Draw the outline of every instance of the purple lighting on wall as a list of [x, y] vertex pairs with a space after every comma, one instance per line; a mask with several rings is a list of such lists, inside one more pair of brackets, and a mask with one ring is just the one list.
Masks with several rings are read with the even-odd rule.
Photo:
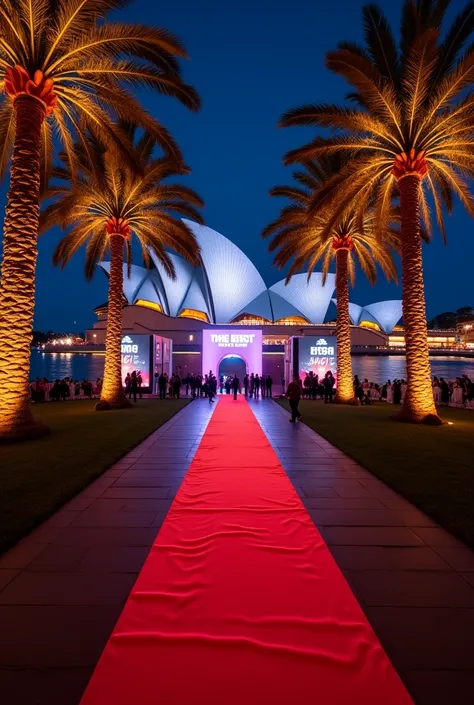
[[248, 374], [262, 374], [262, 331], [251, 329], [214, 329], [212, 330], [203, 330], [202, 365], [202, 373], [207, 374], [210, 370], [217, 376], [220, 363], [226, 356], [233, 355], [241, 357], [245, 362]]

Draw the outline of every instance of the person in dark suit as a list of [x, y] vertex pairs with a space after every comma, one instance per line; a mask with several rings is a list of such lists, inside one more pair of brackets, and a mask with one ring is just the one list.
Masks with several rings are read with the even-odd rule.
[[301, 420], [302, 416], [299, 410], [299, 404], [301, 396], [302, 390], [301, 380], [298, 375], [294, 375], [293, 380], [288, 386], [286, 393], [286, 397], [288, 398], [291, 410], [291, 417], [289, 420], [290, 422], [295, 423], [297, 419]]
[[240, 386], [240, 381], [235, 373], [233, 380], [232, 378], [232, 388], [234, 396], [234, 400], [237, 400], [237, 394], [239, 390]]
[[260, 378], [258, 374], [256, 374], [254, 380], [254, 395], [256, 399], [259, 398], [259, 394], [260, 390], [261, 382]]
[[330, 370], [326, 373], [323, 384], [324, 388], [324, 403], [333, 403], [333, 390], [335, 382], [334, 376]]
[[129, 398], [133, 397], [135, 404], [137, 401], [137, 394], [138, 384], [137, 377], [137, 373], [135, 370], [131, 373], [130, 384], [130, 389]]
[[168, 382], [166, 374], [165, 375], [163, 372], [159, 375], [158, 379], [159, 397], [161, 399], [165, 399], [166, 397], [167, 382]]
[[393, 403], [396, 404], [400, 404], [401, 402], [401, 385], [400, 380], [396, 379], [393, 384]]
[[271, 376], [267, 375], [265, 383], [266, 389], [266, 396], [271, 398], [272, 396], [272, 390], [273, 380]]

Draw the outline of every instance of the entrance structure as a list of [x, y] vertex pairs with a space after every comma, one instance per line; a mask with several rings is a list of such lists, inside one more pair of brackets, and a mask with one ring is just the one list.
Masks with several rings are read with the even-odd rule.
[[217, 375], [222, 361], [232, 355], [242, 359], [249, 374], [262, 374], [262, 330], [244, 329], [238, 331], [222, 329], [204, 329], [202, 333], [202, 371], [203, 375], [211, 371]]
[[228, 377], [232, 377], [236, 374], [242, 385], [243, 379], [248, 371], [246, 363], [244, 359], [239, 355], [231, 354], [223, 357], [219, 365], [217, 372], [217, 377], [219, 380], [221, 376]]

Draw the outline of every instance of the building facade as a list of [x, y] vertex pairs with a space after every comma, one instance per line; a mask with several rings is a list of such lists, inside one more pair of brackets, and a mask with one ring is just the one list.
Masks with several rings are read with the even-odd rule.
[[[129, 272], [124, 264], [123, 335], [156, 335], [171, 338], [173, 346], [172, 358], [173, 368], [183, 373], [205, 374], [211, 359], [215, 374], [226, 371], [270, 374], [275, 380], [283, 376], [285, 347], [290, 336], [314, 336], [321, 338], [335, 335], [335, 324], [337, 300], [333, 298], [336, 276], [329, 273], [324, 284], [321, 272], [314, 272], [309, 279], [306, 273], [295, 275], [287, 285], [283, 279], [268, 287], [252, 262], [234, 243], [210, 228], [185, 221], [194, 232], [201, 251], [201, 265], [195, 268], [179, 255], [171, 254], [176, 274], [175, 280], [169, 277], [156, 257], [150, 252], [154, 266], [150, 270], [134, 265]], [[363, 307], [351, 302], [350, 313], [352, 322], [351, 335], [353, 351], [387, 347], [388, 338], [402, 315], [401, 301], [385, 301]], [[107, 304], [96, 308], [98, 321], [86, 334], [87, 344], [105, 345]], [[107, 275], [110, 265], [105, 261], [101, 266]], [[211, 353], [214, 339], [219, 352]], [[254, 352], [257, 347], [260, 352], [256, 357]]]

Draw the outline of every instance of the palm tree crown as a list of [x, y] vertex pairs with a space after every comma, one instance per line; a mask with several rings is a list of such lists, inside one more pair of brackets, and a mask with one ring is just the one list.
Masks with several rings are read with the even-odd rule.
[[346, 165], [324, 185], [315, 196], [312, 208], [334, 206], [326, 227], [330, 230], [348, 207], [362, 210], [375, 198], [379, 231], [386, 226], [392, 198], [398, 195], [398, 183], [405, 175], [415, 175], [421, 179], [420, 209], [428, 236], [432, 232], [428, 193], [432, 198], [436, 219], [444, 237], [443, 206], [451, 213], [454, 193], [474, 216], [474, 204], [465, 179], [474, 175], [474, 96], [467, 88], [474, 79], [474, 51], [471, 46], [457, 62], [459, 54], [474, 28], [474, 3], [470, 2], [457, 18], [441, 42], [440, 35], [443, 18], [449, 2], [419, 1], [404, 3], [401, 27], [401, 44], [398, 50], [388, 22], [377, 6], [368, 5], [363, 8], [366, 48], [345, 42], [327, 55], [327, 68], [344, 77], [354, 90], [349, 96], [359, 107], [342, 107], [335, 105], [308, 105], [290, 110], [282, 117], [281, 126], [309, 125], [333, 128], [338, 133], [329, 137], [318, 137], [310, 143], [289, 153], [286, 158], [286, 164], [336, 153], [346, 158]]
[[82, 142], [75, 144], [75, 158], [80, 170], [75, 181], [67, 164], [66, 155], [62, 155], [65, 165], [54, 170], [53, 177], [63, 181], [62, 185], [52, 186], [46, 195], [55, 199], [44, 211], [41, 217], [41, 228], [43, 232], [56, 224], [69, 231], [58, 245], [54, 254], [54, 263], [64, 267], [79, 248], [86, 245], [85, 273], [88, 280], [92, 277], [96, 264], [102, 261], [109, 249], [110, 235], [121, 234], [125, 242], [126, 260], [130, 266], [132, 259], [131, 236], [135, 236], [139, 242], [145, 263], [150, 264], [150, 249], [157, 256], [170, 276], [175, 277], [174, 266], [165, 248], [173, 249], [193, 263], [199, 263], [199, 248], [193, 234], [177, 214], [183, 214], [202, 224], [202, 216], [195, 208], [204, 206], [202, 199], [188, 186], [164, 182], [167, 177], [188, 173], [188, 168], [165, 158], [153, 158], [153, 140], [146, 134], [136, 143], [136, 158], [141, 167], [139, 172], [123, 163], [115, 152], [109, 152], [91, 134], [84, 136], [87, 146], [87, 151]]
[[378, 264], [387, 278], [396, 280], [396, 270], [391, 252], [392, 248], [398, 247], [399, 233], [392, 223], [398, 219], [397, 214], [391, 209], [391, 221], [383, 238], [378, 237], [374, 208], [365, 212], [361, 219], [354, 210], [345, 212], [343, 217], [329, 231], [326, 226], [330, 213], [320, 212], [311, 216], [310, 209], [314, 195], [318, 190], [337, 169], [338, 158], [331, 157], [304, 163], [303, 170], [294, 172], [293, 177], [299, 186], [278, 186], [269, 191], [272, 196], [285, 197], [290, 200], [290, 205], [283, 207], [278, 218], [264, 229], [263, 237], [273, 236], [269, 249], [272, 252], [278, 251], [273, 262], [281, 269], [291, 261], [291, 265], [287, 276], [287, 282], [297, 272], [306, 268], [309, 277], [317, 264], [321, 263], [324, 282], [338, 250], [344, 249], [348, 251], [348, 272], [351, 284], [354, 283], [357, 262], [372, 285], [376, 282]]
[[30, 96], [41, 104], [46, 114], [42, 127], [42, 179], [44, 185], [51, 171], [53, 135], [58, 134], [72, 167], [74, 163], [73, 141], [75, 136], [80, 140], [85, 126], [121, 148], [123, 157], [127, 158], [128, 148], [125, 136], [117, 125], [117, 120], [132, 120], [149, 131], [168, 155], [180, 159], [180, 150], [168, 131], [146, 111], [128, 88], [133, 87], [149, 87], [163, 94], [175, 97], [192, 110], [198, 109], [200, 102], [196, 91], [182, 81], [177, 58], [186, 57], [185, 50], [177, 38], [168, 31], [143, 25], [103, 21], [106, 12], [128, 5], [128, 0], [1, 0], [0, 12], [0, 177], [5, 173], [14, 142], [16, 117], [13, 105], [16, 98], [23, 95]]

